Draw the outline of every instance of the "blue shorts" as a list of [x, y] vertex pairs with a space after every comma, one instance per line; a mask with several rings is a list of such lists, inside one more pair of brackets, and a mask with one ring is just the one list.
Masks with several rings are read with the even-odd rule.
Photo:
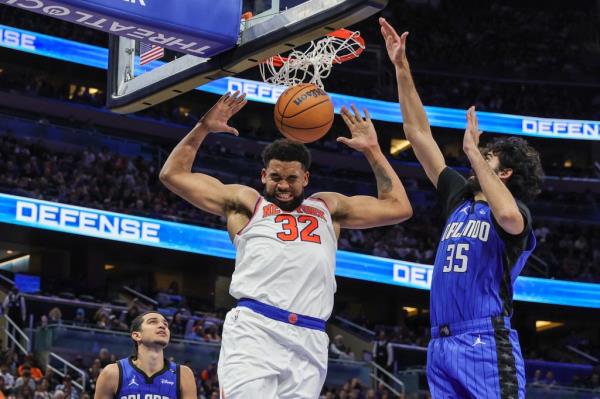
[[431, 394], [433, 399], [462, 399], [466, 398], [487, 399], [525, 399], [525, 370], [517, 332], [510, 327], [510, 318], [494, 317], [458, 322], [432, 328], [432, 338], [428, 346], [427, 365], [427, 377]]

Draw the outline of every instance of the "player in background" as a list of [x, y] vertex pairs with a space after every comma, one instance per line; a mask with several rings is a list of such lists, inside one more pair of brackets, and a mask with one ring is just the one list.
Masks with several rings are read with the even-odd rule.
[[96, 384], [95, 399], [127, 399], [132, 397], [143, 399], [160, 397], [160, 399], [197, 399], [196, 383], [192, 372], [188, 367], [175, 364], [165, 359], [163, 350], [168, 345], [170, 338], [170, 333], [167, 320], [161, 314], [154, 311], [149, 311], [139, 315], [132, 321], [130, 329], [134, 347], [133, 355], [106, 366], [102, 371]]
[[364, 154], [373, 169], [377, 183], [378, 196], [347, 196], [333, 192], [322, 192], [305, 199], [304, 190], [309, 181], [310, 154], [305, 145], [284, 139], [277, 140], [266, 147], [263, 153], [264, 166], [260, 176], [265, 189], [262, 194], [249, 187], [236, 184], [226, 185], [206, 174], [192, 172], [192, 166], [200, 145], [210, 133], [223, 132], [238, 135], [238, 131], [227, 125], [228, 120], [246, 104], [245, 95], [226, 94], [205, 114], [191, 131], [174, 149], [161, 170], [160, 179], [172, 191], [204, 211], [226, 217], [228, 233], [236, 249], [236, 264], [230, 288], [231, 295], [238, 299], [238, 306], [227, 314], [224, 324], [218, 370], [222, 398], [232, 399], [239, 398], [318, 398], [326, 375], [329, 338], [325, 331], [325, 324], [332, 311], [335, 289], [335, 258], [340, 228], [369, 228], [402, 222], [412, 216], [412, 209], [401, 181], [381, 151], [375, 130], [367, 112], [364, 119], [354, 106], [352, 112], [344, 108], [341, 115], [351, 133], [351, 138], [340, 136], [337, 140]]
[[432, 280], [430, 306], [432, 334], [428, 352], [427, 376], [433, 398], [525, 398], [525, 371], [517, 334], [510, 324], [513, 308], [513, 285], [536, 243], [532, 228], [530, 211], [522, 201], [530, 201], [539, 193], [543, 180], [543, 173], [538, 153], [521, 138], [507, 137], [495, 140], [483, 147], [479, 146], [480, 132], [474, 106], [467, 111], [467, 126], [463, 141], [463, 149], [470, 162], [474, 175], [467, 179], [446, 165], [442, 153], [433, 138], [426, 114], [413, 82], [406, 54], [407, 31], [400, 36], [382, 17], [380, 23], [388, 54], [395, 67], [405, 134], [426, 174], [436, 188], [441, 199], [446, 222], [437, 251]]

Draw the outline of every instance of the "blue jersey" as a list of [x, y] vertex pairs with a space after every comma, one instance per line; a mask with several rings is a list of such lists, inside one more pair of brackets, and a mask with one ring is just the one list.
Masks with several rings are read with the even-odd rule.
[[471, 193], [466, 179], [450, 168], [446, 168], [440, 175], [437, 187], [441, 198], [444, 203], [447, 220], [437, 251], [433, 272], [430, 302], [431, 326], [438, 326], [457, 322], [495, 316], [512, 316], [513, 284], [535, 246], [535, 237], [532, 231], [530, 213], [526, 206], [517, 200], [517, 204], [524, 218], [526, 226], [524, 232], [517, 236], [506, 233], [496, 222], [487, 203], [482, 201], [475, 201]]
[[117, 363], [119, 370], [119, 382], [117, 391], [115, 395], [115, 399], [178, 399], [180, 396], [180, 373], [179, 366], [172, 362], [165, 361], [164, 368], [149, 378], [143, 371], [136, 367], [131, 358], [126, 358], [118, 361]]

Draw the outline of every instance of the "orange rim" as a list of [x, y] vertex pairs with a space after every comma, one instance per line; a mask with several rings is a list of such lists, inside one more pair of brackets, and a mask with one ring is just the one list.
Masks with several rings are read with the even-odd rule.
[[[348, 61], [357, 57], [364, 51], [365, 46], [365, 42], [361, 35], [355, 35], [352, 39], [361, 45], [360, 46], [356, 53], [351, 53], [344, 55], [340, 56], [336, 56], [334, 60], [335, 63], [342, 63]], [[352, 37], [355, 32], [341, 28], [326, 35], [331, 36], [344, 40]]]
[[[355, 58], [359, 56], [364, 50], [365, 46], [365, 42], [361, 35], [355, 35], [352, 39], [361, 45], [355, 53], [351, 53], [335, 57], [334, 63], [340, 64]], [[326, 36], [330, 36], [345, 40], [351, 37], [355, 32], [343, 28], [329, 33]], [[281, 67], [287, 62], [288, 58], [278, 55], [272, 57], [272, 62], [273, 66], [277, 67]]]

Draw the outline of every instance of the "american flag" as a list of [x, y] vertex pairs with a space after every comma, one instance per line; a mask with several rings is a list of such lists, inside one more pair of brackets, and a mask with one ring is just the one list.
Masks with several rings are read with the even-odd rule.
[[164, 48], [160, 47], [156, 45], [143, 42], [140, 42], [140, 65], [144, 65], [154, 60], [162, 58], [164, 55]]

